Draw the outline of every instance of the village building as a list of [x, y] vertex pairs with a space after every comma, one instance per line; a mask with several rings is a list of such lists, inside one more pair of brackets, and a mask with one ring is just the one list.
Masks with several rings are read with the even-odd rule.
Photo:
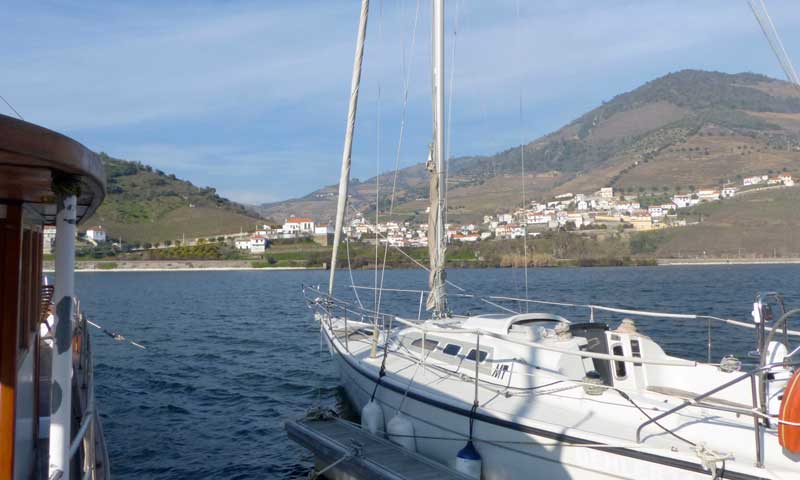
[[470, 243], [476, 242], [480, 239], [480, 235], [476, 234], [464, 234], [458, 233], [452, 236], [452, 240], [461, 242]]
[[102, 226], [94, 226], [87, 229], [86, 233], [86, 237], [91, 240], [95, 242], [101, 243], [106, 241], [106, 232]]
[[706, 201], [715, 201], [720, 199], [721, 194], [719, 190], [713, 189], [701, 189], [697, 191], [697, 197], [701, 202]]
[[743, 180], [743, 186], [752, 186], [760, 184], [765, 183], [768, 179], [767, 175], [756, 175], [758, 176], [745, 177]]
[[314, 234], [317, 235], [323, 235], [331, 234], [335, 233], [333, 227], [328, 224], [319, 224], [321, 225], [316, 225], [314, 229]]
[[672, 199], [674, 205], [678, 208], [686, 208], [694, 205], [700, 202], [697, 198], [693, 198], [693, 194], [675, 194]]
[[314, 233], [314, 222], [311, 218], [303, 217], [290, 217], [285, 222], [282, 229], [284, 236], [290, 237], [293, 236], [297, 236], [310, 235]]
[[250, 243], [249, 248], [250, 252], [255, 254], [262, 253], [266, 252], [267, 242], [267, 238], [259, 235], [255, 235], [250, 238], [249, 243]]

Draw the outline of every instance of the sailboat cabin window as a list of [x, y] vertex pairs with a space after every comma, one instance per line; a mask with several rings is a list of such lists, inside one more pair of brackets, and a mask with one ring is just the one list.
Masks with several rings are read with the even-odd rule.
[[458, 354], [461, 350], [462, 346], [455, 344], [448, 344], [443, 348], [443, 353], [447, 355], [454, 356]]
[[[424, 342], [424, 350], [431, 351], [435, 349], [439, 342], [438, 341], [426, 339]], [[423, 338], [419, 338], [414, 340], [411, 345], [418, 348], [422, 348], [423, 342]]]
[[[483, 363], [486, 359], [488, 355], [488, 352], [480, 349], [480, 353], [478, 357], [479, 359], [479, 363]], [[466, 358], [469, 360], [475, 361], [476, 357], [476, 351], [475, 349], [471, 349], [468, 354]]]
[[[615, 370], [615, 374], [616, 378], [621, 380], [626, 378], [626, 369], [625, 362], [619, 361], [614, 361]], [[623, 347], [619, 345], [614, 345], [612, 351], [614, 356], [624, 356]]]

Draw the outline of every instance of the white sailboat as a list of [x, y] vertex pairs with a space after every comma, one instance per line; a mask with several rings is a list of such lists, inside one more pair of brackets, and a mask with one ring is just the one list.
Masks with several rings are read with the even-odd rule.
[[[444, 265], [445, 236], [442, 215], [444, 160], [443, 143], [444, 1], [433, 1], [433, 146], [431, 155], [430, 284], [426, 303], [431, 317], [406, 318], [353, 305], [334, 296], [335, 269], [347, 202], [351, 148], [369, 0], [363, 0], [339, 193], [339, 201], [329, 290], [305, 289], [350, 401], [362, 412], [363, 426], [433, 459], [484, 479], [542, 478], [553, 479], [800, 479], [800, 386], [800, 357], [789, 341], [800, 333], [788, 328], [788, 320], [797, 310], [785, 311], [780, 294], [760, 294], [754, 305], [752, 324], [708, 316], [662, 313], [588, 305], [558, 304], [578, 309], [574, 319], [546, 312], [519, 312], [501, 305], [505, 302], [540, 306], [549, 303], [492, 296], [472, 296], [499, 309], [502, 313], [472, 316], [455, 314], [448, 309]], [[638, 316], [723, 323], [756, 331], [756, 367], [746, 371], [739, 360], [727, 356], [719, 362], [699, 362], [670, 356], [629, 318]], [[620, 317], [611, 325], [593, 320], [599, 310]]]

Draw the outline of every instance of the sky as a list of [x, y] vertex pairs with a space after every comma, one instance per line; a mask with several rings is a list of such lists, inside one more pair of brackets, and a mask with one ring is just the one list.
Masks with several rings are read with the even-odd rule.
[[[24, 119], [67, 134], [96, 151], [148, 164], [202, 186], [214, 186], [223, 197], [254, 204], [293, 198], [338, 181], [360, 4], [358, 0], [162, 1], [0, 1], [0, 93]], [[744, 0], [446, 0], [446, 110], [449, 156], [495, 153], [551, 132], [612, 97], [668, 73], [689, 68], [734, 73], [748, 71], [785, 78]], [[371, 0], [353, 158], [353, 176], [364, 180], [378, 172], [425, 161], [431, 136], [430, 63], [430, 0]], [[800, 55], [800, 10], [796, 0], [764, 0], [792, 60]], [[0, 114], [15, 115], [9, 107], [0, 101]]]

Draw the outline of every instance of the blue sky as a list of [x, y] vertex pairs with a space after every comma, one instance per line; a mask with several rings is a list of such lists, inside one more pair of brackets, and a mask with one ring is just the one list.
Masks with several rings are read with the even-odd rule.
[[[72, 1], [4, 2], [0, 25], [0, 93], [28, 120], [71, 135], [92, 149], [125, 159], [142, 161], [203, 186], [215, 186], [223, 196], [252, 204], [295, 197], [338, 179], [359, 6], [359, 0], [293, 1]], [[453, 68], [450, 155], [491, 154], [552, 131], [609, 98], [671, 71], [694, 67], [729, 72], [751, 71], [784, 78], [744, 0], [547, 0], [447, 0], [447, 76]], [[399, 162], [402, 166], [424, 161], [430, 136], [430, 0], [372, 0], [352, 173], [362, 179], [394, 167], [397, 156], [404, 78], [409, 78], [408, 114]], [[791, 58], [800, 55], [800, 11], [795, 0], [767, 0], [767, 5]], [[0, 113], [12, 114], [3, 103]]]

